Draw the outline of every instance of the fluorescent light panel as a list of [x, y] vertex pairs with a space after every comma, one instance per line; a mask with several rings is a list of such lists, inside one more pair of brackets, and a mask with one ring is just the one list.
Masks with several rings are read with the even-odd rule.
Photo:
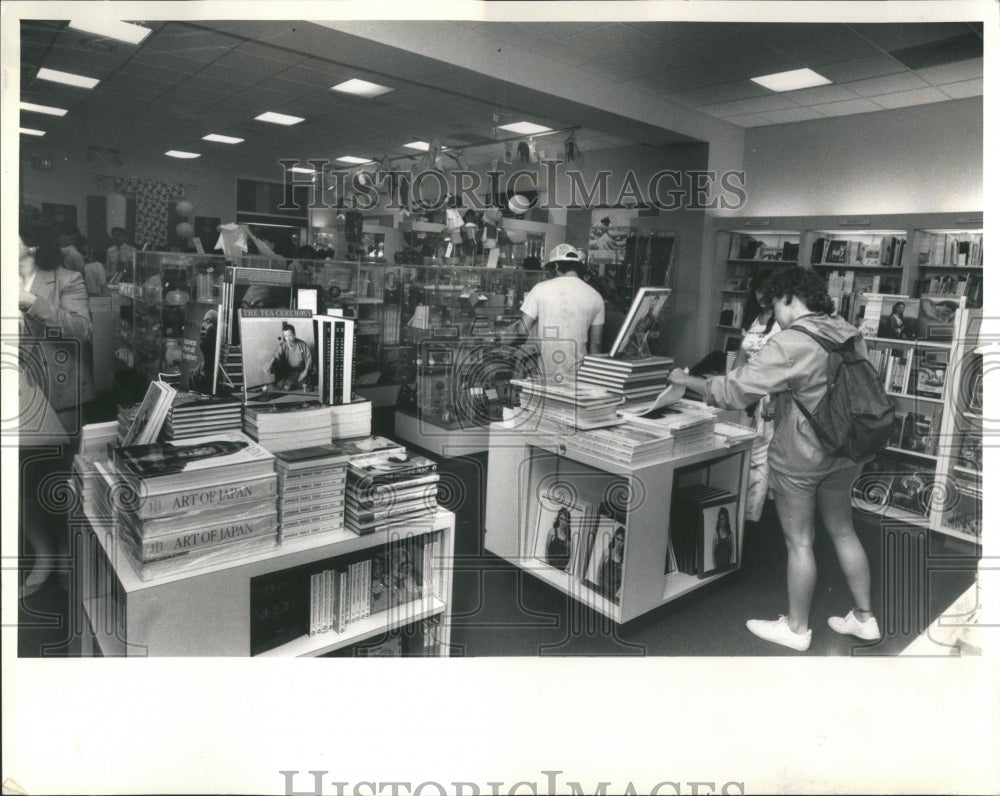
[[140, 43], [152, 32], [149, 28], [117, 20], [87, 19], [77, 19], [69, 21], [69, 27], [103, 37], [110, 38], [127, 43], [136, 45]]
[[244, 142], [245, 139], [217, 134], [209, 134], [202, 137], [203, 140], [220, 143], [231, 144], [236, 144]]
[[289, 172], [313, 175], [317, 173], [314, 169], [299, 166], [295, 166], [288, 169]]
[[305, 120], [303, 117], [299, 117], [273, 112], [265, 112], [254, 118], [259, 121], [277, 124], [287, 126], [297, 124]]
[[351, 79], [331, 87], [332, 90], [364, 97], [371, 98], [377, 97], [393, 91], [394, 89], [367, 81], [359, 79]]
[[810, 69], [799, 69], [751, 78], [752, 81], [769, 89], [778, 92], [797, 90], [828, 84], [833, 82]]
[[176, 150], [170, 150], [164, 153], [167, 156], [182, 159], [191, 159], [201, 157], [200, 153], [195, 153]]
[[428, 142], [420, 141], [415, 141], [402, 145], [406, 148], [412, 149], [418, 151], [426, 152], [429, 151], [430, 146]]
[[500, 125], [498, 128], [519, 134], [528, 135], [548, 132], [552, 132], [552, 128], [547, 127], [525, 121], [504, 125]]
[[374, 162], [370, 159], [361, 158], [353, 156], [343, 156], [337, 158], [337, 161], [352, 164], [356, 164], [358, 165], [371, 163]]
[[36, 136], [43, 136], [47, 133], [44, 131], [31, 128], [27, 128], [21, 127], [19, 131], [22, 134]]
[[100, 81], [96, 79], [75, 74], [47, 68], [40, 68], [37, 74], [37, 78], [45, 80], [87, 89], [93, 89]]
[[65, 109], [25, 102], [20, 102], [20, 110], [41, 113], [56, 116], [66, 116], [67, 110]]

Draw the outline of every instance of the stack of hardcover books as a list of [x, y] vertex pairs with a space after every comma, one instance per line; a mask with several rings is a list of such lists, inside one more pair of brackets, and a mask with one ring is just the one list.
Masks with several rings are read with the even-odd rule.
[[247, 403], [243, 408], [243, 431], [271, 452], [282, 451], [328, 443], [332, 437], [332, 421], [329, 407], [314, 398], [286, 402], [282, 399], [258, 403]]
[[669, 573], [675, 569], [685, 574], [704, 577], [735, 568], [738, 558], [738, 519], [737, 514], [739, 503], [737, 496], [722, 489], [705, 484], [690, 484], [675, 489], [671, 507], [670, 532], [670, 545], [674, 558], [666, 562], [665, 570]]
[[589, 355], [584, 358], [577, 375], [578, 381], [603, 388], [624, 398], [626, 402], [643, 401], [656, 396], [665, 385], [674, 361], [672, 357], [653, 357], [635, 360], [612, 358], [606, 355]]
[[331, 419], [331, 439], [338, 440], [367, 436], [371, 434], [372, 417], [372, 405], [369, 399], [358, 398], [350, 402], [330, 407], [329, 411]]
[[715, 428], [718, 412], [702, 404], [682, 398], [668, 405], [651, 410], [623, 411], [619, 413], [628, 423], [661, 433], [668, 433], [673, 439], [673, 455], [678, 456], [716, 444]]
[[436, 513], [438, 476], [436, 463], [428, 458], [404, 450], [400, 451], [379, 453], [352, 460], [347, 471], [347, 491], [345, 520], [347, 528], [361, 535], [427, 518]]
[[115, 448], [112, 456], [117, 478], [118, 536], [123, 551], [143, 580], [187, 571], [276, 545], [277, 539], [276, 480], [273, 455], [236, 430], [174, 443], [170, 442]]
[[344, 504], [345, 482], [348, 457], [332, 445], [318, 446], [275, 452], [278, 486], [279, 535], [282, 540], [296, 536], [343, 529], [344, 523]]
[[194, 392], [178, 392], [167, 415], [162, 433], [163, 439], [168, 441], [208, 435], [221, 431], [240, 430], [242, 421], [242, 404], [236, 397], [229, 395], [205, 395]]
[[579, 429], [596, 428], [620, 423], [615, 410], [624, 402], [622, 397], [603, 388], [581, 383], [553, 384], [536, 380], [514, 379], [510, 383], [520, 388], [520, 405], [524, 410], [537, 418], [540, 431], [547, 425], [564, 425]]
[[660, 431], [623, 424], [618, 426], [581, 431], [561, 438], [567, 449], [583, 452], [599, 458], [632, 467], [637, 467], [666, 458], [673, 452], [674, 438], [667, 432]]

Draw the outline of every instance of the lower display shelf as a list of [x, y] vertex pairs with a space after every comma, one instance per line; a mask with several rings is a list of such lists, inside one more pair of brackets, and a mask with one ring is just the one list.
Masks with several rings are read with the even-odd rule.
[[319, 656], [372, 638], [446, 611], [446, 604], [432, 597], [430, 600], [417, 600], [377, 613], [351, 624], [345, 632], [339, 634], [334, 631], [328, 631], [314, 635], [305, 635], [275, 648], [259, 654], [253, 657], [296, 657]]

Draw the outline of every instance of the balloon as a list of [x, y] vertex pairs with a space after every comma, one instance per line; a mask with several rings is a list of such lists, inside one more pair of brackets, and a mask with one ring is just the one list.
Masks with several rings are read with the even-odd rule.
[[176, 210], [178, 214], [185, 217], [191, 217], [194, 213], [194, 205], [189, 201], [185, 200], [177, 201]]
[[194, 235], [194, 227], [188, 222], [179, 222], [175, 229], [177, 235], [183, 240], [191, 239]]

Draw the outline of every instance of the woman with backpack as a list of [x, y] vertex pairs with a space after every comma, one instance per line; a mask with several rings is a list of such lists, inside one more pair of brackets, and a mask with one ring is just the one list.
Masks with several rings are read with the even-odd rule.
[[827, 395], [830, 354], [813, 335], [839, 346], [851, 341], [853, 351], [864, 361], [868, 352], [860, 331], [836, 315], [824, 281], [812, 271], [794, 267], [775, 272], [764, 285], [762, 299], [773, 306], [775, 319], [782, 331], [770, 338], [749, 362], [720, 377], [696, 378], [677, 368], [670, 375], [670, 381], [700, 393], [709, 404], [731, 409], [742, 408], [770, 394], [774, 405], [774, 433], [768, 450], [769, 480], [784, 533], [787, 551], [788, 614], [773, 620], [748, 619], [747, 628], [761, 638], [804, 652], [810, 645], [809, 613], [816, 580], [816, 568], [813, 548], [816, 509], [832, 539], [855, 604], [845, 617], [831, 617], [827, 622], [834, 631], [868, 640], [881, 638], [878, 624], [872, 613], [869, 563], [853, 524], [851, 489], [863, 463], [848, 457], [828, 454], [803, 409], [813, 414]]

